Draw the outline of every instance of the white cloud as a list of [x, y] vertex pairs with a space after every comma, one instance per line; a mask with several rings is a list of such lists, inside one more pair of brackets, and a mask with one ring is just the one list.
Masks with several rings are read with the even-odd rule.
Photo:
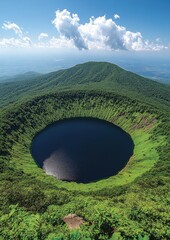
[[[128, 30], [124, 27], [116, 24], [112, 19], [107, 19], [106, 16], [96, 17], [98, 18], [91, 17], [88, 23], [80, 24], [80, 20], [77, 14], [71, 14], [68, 10], [64, 9], [63, 11], [57, 10], [56, 12], [56, 16], [53, 22], [54, 25], [60, 34], [60, 38], [61, 37], [70, 41], [79, 49], [93, 49], [116, 50], [122, 50], [145, 51], [157, 51], [166, 48], [166, 47], [160, 44], [151, 42], [147, 40], [144, 40], [142, 34], [139, 32], [133, 32]], [[115, 13], [114, 18], [120, 18], [120, 16]]]
[[94, 18], [95, 17], [90, 18], [90, 19], [89, 23], [84, 24], [79, 27], [79, 30], [89, 48], [91, 49], [95, 48], [100, 49], [106, 49], [117, 50], [126, 49], [123, 42], [123, 34], [125, 30], [125, 28], [121, 26], [116, 25], [116, 23], [111, 19], [107, 19], [105, 18], [107, 17], [103, 16], [102, 17]]
[[118, 14], [114, 14], [114, 19], [120, 19], [120, 16]]
[[70, 40], [65, 39], [67, 38], [61, 37], [59, 38], [53, 37], [51, 38], [47, 41], [45, 42], [43, 41], [35, 43], [32, 43], [32, 47], [37, 48], [44, 48], [59, 49], [66, 48], [70, 49], [77, 48], [73, 45], [75, 44]]
[[68, 11], [65, 8], [63, 11], [57, 10], [56, 12], [56, 16], [52, 23], [53, 23], [56, 28], [60, 34], [62, 36], [69, 40], [73, 41], [76, 47], [81, 50], [83, 49], [87, 49], [87, 47], [83, 39], [79, 30], [79, 20], [80, 20], [77, 14], [72, 14]]
[[[121, 50], [136, 51], [159, 51], [165, 49], [170, 48], [163, 45], [158, 39], [153, 42], [143, 38], [142, 34], [139, 32], [133, 32], [128, 30], [123, 26], [118, 25], [113, 19], [109, 19], [104, 16], [95, 17], [91, 17], [88, 22], [80, 25], [80, 20], [77, 14], [71, 14], [68, 10], [64, 9], [63, 11], [57, 10], [56, 13], [55, 18], [52, 22], [59, 34], [59, 37], [53, 37], [48, 39], [48, 33], [41, 33], [38, 37], [39, 40], [46, 38], [49, 40], [47, 41], [42, 41], [32, 42], [30, 38], [24, 33], [23, 29], [16, 24], [15, 23], [7, 22], [3, 24], [2, 28], [6, 30], [13, 30], [18, 36], [14, 38], [6, 38], [0, 39], [0, 48], [14, 47], [19, 48], [30, 48], [28, 47], [37, 48], [71, 48], [69, 49], [77, 48], [80, 50], [86, 49], [85, 50], [97, 49], [115, 51]], [[115, 18], [118, 18], [117, 14], [115, 14]]]
[[27, 48], [31, 47], [31, 45], [32, 43], [30, 38], [28, 37], [23, 37], [22, 39], [20, 38], [6, 38], [0, 39], [0, 48]]
[[58, 38], [52, 37], [49, 41], [47, 45], [45, 46], [48, 46], [50, 48], [59, 48], [57, 49], [62, 48], [73, 48], [75, 47], [72, 41], [70, 40], [65, 39], [67, 38], [62, 37]]
[[41, 33], [38, 37], [39, 40], [46, 38], [48, 38], [49, 37], [47, 33]]
[[143, 38], [140, 32], [136, 32], [136, 33], [128, 31], [125, 31], [123, 35], [123, 41], [126, 48], [126, 49], [131, 50], [141, 51], [142, 50], [146, 50], [145, 41], [144, 43]]
[[28, 48], [32, 46], [32, 42], [30, 38], [24, 34], [24, 33], [21, 27], [20, 28], [17, 24], [9, 22], [7, 22], [3, 24], [2, 28], [6, 30], [13, 30], [17, 36], [18, 37], [8, 38], [4, 38], [0, 39], [0, 48]]
[[17, 24], [9, 22], [7, 22], [3, 24], [2, 29], [8, 30], [12, 30], [18, 35], [22, 35], [22, 30]]

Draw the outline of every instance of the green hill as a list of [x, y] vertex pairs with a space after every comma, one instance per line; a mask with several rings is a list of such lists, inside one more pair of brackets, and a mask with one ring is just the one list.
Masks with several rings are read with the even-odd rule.
[[4, 76], [0, 77], [0, 83], [6, 83], [10, 82], [19, 81], [27, 80], [35, 78], [39, 76], [40, 76], [44, 75], [36, 72], [30, 71], [32, 72], [27, 72], [23, 74], [20, 74], [12, 76]]
[[[0, 185], [0, 239], [33, 240], [114, 240], [169, 240], [170, 232], [169, 226], [170, 218], [169, 214], [170, 210], [169, 200], [170, 196], [169, 160], [170, 156], [169, 148], [170, 144], [170, 86], [161, 84], [127, 71], [113, 64], [90, 62], [67, 69], [28, 79], [17, 79], [12, 82], [0, 84]], [[105, 120], [120, 127], [130, 135], [134, 143], [134, 153], [125, 167], [117, 174], [108, 178], [86, 184], [81, 183], [61, 181], [52, 176], [47, 175], [35, 162], [30, 151], [33, 138], [41, 131], [49, 125], [57, 121], [76, 117], [90, 117]], [[75, 214], [84, 221], [80, 229], [69, 231], [63, 220], [68, 214]]]
[[18, 100], [22, 97], [27, 98], [57, 90], [78, 89], [109, 91], [130, 97], [134, 99], [138, 99], [147, 103], [148, 102], [151, 104], [158, 105], [167, 110], [170, 106], [169, 102], [170, 98], [170, 86], [162, 84], [140, 76], [131, 72], [129, 72], [113, 64], [104, 62], [87, 62], [89, 63], [80, 64], [68, 69], [59, 71], [36, 77], [22, 81], [21, 80], [8, 83], [0, 83], [0, 106], [4, 106], [11, 102], [11, 103]]

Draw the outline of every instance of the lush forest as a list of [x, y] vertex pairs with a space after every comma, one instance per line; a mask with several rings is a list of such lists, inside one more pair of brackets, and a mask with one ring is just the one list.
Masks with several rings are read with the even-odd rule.
[[170, 85], [165, 85], [145, 78], [135, 74], [127, 71], [121, 68], [116, 65], [109, 63], [97, 62], [90, 62], [82, 64], [76, 65], [77, 66], [65, 70], [61, 70], [30, 79], [26, 79], [25, 75], [23, 80], [19, 79], [12, 82], [0, 83], [0, 107], [6, 106], [8, 104], [18, 100], [21, 101], [26, 100], [39, 95], [50, 93], [58, 91], [69, 90], [95, 90], [111, 92], [118, 93], [124, 96], [131, 97], [153, 105], [154, 107], [159, 106], [163, 109], [169, 110], [170, 104]]
[[[23, 81], [17, 81], [1, 84], [0, 93], [1, 112], [0, 117], [0, 233], [0, 239], [17, 239], [32, 240], [36, 239], [63, 240], [119, 240], [124, 239], [149, 240], [168, 240], [170, 236], [170, 206], [169, 202], [170, 198], [169, 157], [170, 133], [169, 109], [170, 101], [169, 87], [141, 77], [123, 70], [117, 66], [106, 63], [87, 63], [67, 70], [63, 70]], [[58, 180], [52, 176], [46, 175], [44, 171], [35, 164], [30, 152], [32, 140], [36, 135], [47, 126], [61, 119], [66, 119], [71, 117], [91, 117], [106, 120], [117, 125], [130, 134], [135, 145], [134, 153], [125, 168], [116, 175], [96, 182], [85, 184]], [[69, 214], [76, 214], [82, 218], [84, 222], [79, 229], [69, 230], [63, 219]]]

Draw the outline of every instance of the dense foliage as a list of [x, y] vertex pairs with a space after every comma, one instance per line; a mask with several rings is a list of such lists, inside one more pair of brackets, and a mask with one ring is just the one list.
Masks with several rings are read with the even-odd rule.
[[[170, 236], [170, 215], [169, 193], [170, 189], [169, 161], [170, 153], [169, 149], [170, 142], [169, 133], [170, 129], [168, 105], [168, 92], [160, 84], [160, 99], [158, 90], [154, 87], [151, 96], [147, 95], [147, 84], [142, 88], [145, 93], [142, 102], [138, 101], [137, 92], [132, 97], [133, 85], [129, 91], [126, 85], [127, 93], [122, 95], [105, 91], [76, 90], [61, 92], [50, 93], [43, 95], [41, 89], [37, 94], [35, 84], [32, 88], [38, 96], [34, 98], [25, 93], [26, 99], [19, 98], [17, 102], [3, 108], [0, 115], [0, 233], [0, 239], [5, 240], [21, 239], [28, 240], [79, 240], [119, 240], [124, 239], [149, 240], [168, 240]], [[33, 137], [51, 123], [61, 119], [73, 117], [85, 117], [92, 117], [106, 120], [119, 126], [131, 135], [135, 145], [134, 155], [123, 170], [115, 176], [92, 183], [82, 184], [61, 181], [45, 174], [42, 169], [38, 168], [31, 156], [30, 149]], [[89, 70], [85, 83], [95, 86], [94, 81], [90, 84], [86, 82], [91, 74], [97, 82], [103, 79], [105, 73], [111, 71], [108, 64], [98, 73], [94, 65], [92, 73], [87, 63], [82, 71], [78, 65], [76, 69], [70, 69], [69, 75], [80, 76], [80, 82]], [[74, 213], [83, 218], [84, 222], [79, 230], [69, 230], [63, 219], [69, 213]], [[68, 74], [60, 70], [57, 74], [68, 80]], [[17, 94], [23, 90], [22, 85], [18, 82]], [[55, 81], [56, 73], [49, 74], [51, 81]], [[149, 105], [145, 102], [148, 96], [151, 100]], [[113, 65], [115, 75], [119, 68]], [[42, 90], [48, 82], [44, 81], [42, 85]], [[166, 94], [161, 97], [164, 90]], [[6, 104], [10, 101], [8, 96]], [[138, 99], [142, 100], [142, 94]]]
[[155, 107], [160, 107], [166, 110], [170, 107], [170, 85], [165, 85], [145, 78], [135, 74], [127, 71], [115, 65], [110, 63], [94, 62], [89, 62], [84, 64], [80, 64], [72, 68], [51, 73], [30, 79], [10, 82], [4, 83], [0, 83], [0, 106], [4, 106], [17, 100], [18, 99], [29, 99], [36, 96], [53, 92], [57, 91], [75, 89], [79, 90], [86, 89], [100, 90], [105, 91], [109, 91], [143, 101], [143, 102], [152, 104]]

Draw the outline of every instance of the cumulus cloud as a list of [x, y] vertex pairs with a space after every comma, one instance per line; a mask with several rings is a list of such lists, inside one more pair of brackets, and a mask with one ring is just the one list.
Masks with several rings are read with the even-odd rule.
[[89, 23], [79, 26], [79, 30], [84, 39], [84, 40], [90, 49], [94, 48], [101, 49], [121, 50], [125, 50], [126, 48], [124, 45], [123, 39], [123, 35], [125, 31], [125, 28], [121, 26], [116, 25], [116, 24], [112, 19], [108, 19], [104, 16], [96, 18], [93, 17], [91, 18], [90, 19]]
[[[78, 15], [70, 13], [67, 9], [61, 11], [57, 10], [55, 14], [55, 19], [51, 22], [57, 30], [59, 35], [49, 38], [48, 33], [42, 32], [38, 37], [39, 41], [35, 42], [32, 42], [31, 40], [23, 30], [23, 29], [16, 24], [15, 23], [7, 22], [3, 24], [2, 28], [6, 30], [13, 30], [17, 36], [13, 38], [6, 38], [0, 39], [0, 48], [13, 47], [18, 47], [26, 48], [30, 47], [37, 48], [77, 48], [80, 50], [86, 50], [97, 49], [115, 51], [123, 50], [128, 51], [159, 51], [170, 47], [164, 46], [157, 38], [154, 43], [144, 38], [140, 32], [134, 32], [127, 29], [123, 26], [117, 24], [114, 20], [120, 18], [117, 14], [114, 15], [114, 19], [108, 18], [105, 16], [91, 17], [87, 23], [81, 24], [80, 20]], [[45, 38], [48, 38], [48, 41], [40, 41]]]
[[114, 14], [114, 19], [120, 19], [120, 16], [118, 14]]
[[13, 30], [17, 36], [18, 37], [8, 38], [4, 38], [0, 39], [0, 48], [26, 48], [31, 47], [32, 43], [31, 39], [27, 36], [24, 33], [21, 27], [20, 28], [17, 24], [9, 22], [7, 22], [3, 24], [2, 29], [9, 30]]
[[48, 38], [49, 37], [47, 33], [41, 33], [38, 37], [39, 40], [41, 40], [45, 38]]
[[32, 43], [30, 38], [28, 37], [23, 37], [22, 39], [20, 38], [6, 38], [0, 39], [0, 48], [26, 48], [31, 47], [31, 45]]
[[[68, 10], [64, 9], [63, 11], [57, 10], [55, 18], [53, 22], [54, 25], [58, 31], [61, 37], [70, 41], [79, 49], [93, 49], [116, 50], [122, 50], [145, 51], [157, 51], [166, 48], [166, 47], [160, 44], [151, 42], [147, 40], [144, 40], [142, 34], [139, 32], [133, 32], [128, 30], [123, 26], [118, 25], [111, 19], [107, 19], [106, 16], [96, 17], [98, 18], [91, 17], [88, 23], [80, 24], [80, 20], [77, 14], [71, 14]], [[121, 17], [115, 13], [114, 18], [117, 19]]]
[[63, 11], [57, 10], [56, 12], [56, 16], [52, 23], [53, 23], [56, 28], [60, 34], [60, 35], [65, 37], [67, 39], [73, 41], [76, 47], [81, 50], [83, 49], [87, 49], [87, 47], [83, 39], [79, 30], [79, 20], [80, 20], [77, 14], [72, 14], [68, 11], [65, 8]]
[[3, 24], [2, 29], [8, 30], [12, 30], [18, 35], [22, 35], [22, 30], [17, 24], [9, 22], [7, 22]]

